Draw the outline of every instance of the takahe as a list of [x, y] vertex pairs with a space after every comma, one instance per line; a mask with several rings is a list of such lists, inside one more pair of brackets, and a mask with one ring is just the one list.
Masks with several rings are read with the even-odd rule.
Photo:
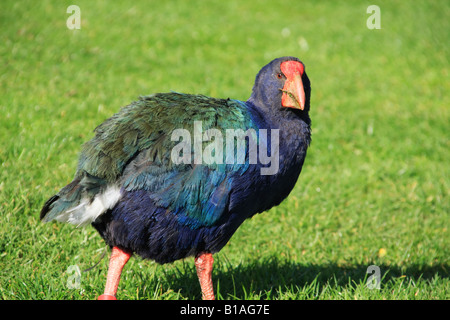
[[95, 129], [95, 136], [83, 146], [74, 180], [46, 202], [40, 214], [42, 221], [55, 220], [79, 225], [92, 224], [112, 250], [105, 291], [98, 299], [115, 299], [122, 269], [133, 253], [163, 264], [194, 255], [203, 299], [215, 299], [211, 276], [213, 263], [212, 254], [221, 250], [244, 220], [279, 204], [292, 190], [300, 174], [310, 140], [310, 83], [303, 63], [295, 57], [282, 57], [272, 61], [261, 69], [256, 78], [250, 98], [246, 102], [230, 99], [217, 99], [204, 96], [171, 92], [145, 96], [125, 107]]

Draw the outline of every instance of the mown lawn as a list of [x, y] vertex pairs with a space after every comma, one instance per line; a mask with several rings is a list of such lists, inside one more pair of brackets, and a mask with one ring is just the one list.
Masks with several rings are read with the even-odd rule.
[[[4, 1], [0, 13], [0, 291], [0, 299], [94, 299], [103, 291], [108, 261], [104, 242], [92, 227], [80, 228], [56, 223], [40, 224], [39, 212], [46, 199], [70, 181], [74, 174], [80, 145], [91, 137], [94, 127], [140, 95], [171, 90], [247, 100], [256, 74], [263, 65], [278, 56], [295, 55], [305, 63], [313, 88], [311, 107], [313, 139], [299, 182], [289, 198], [279, 206], [244, 223], [225, 248], [215, 256], [214, 283], [219, 299], [449, 299], [450, 137], [449, 19], [450, 3], [446, 1], [376, 1], [381, 11], [381, 29], [369, 30], [366, 25], [368, 1], [323, 2], [311, 1], [86, 1]], [[118, 294], [119, 299], [199, 299], [201, 295], [192, 258], [162, 266], [135, 257], [125, 268]], [[81, 30], [68, 30], [66, 8], [73, 3], [81, 8]], [[368, 268], [371, 264], [380, 268], [380, 289], [367, 288]], [[71, 265], [85, 271], [99, 261], [99, 265], [81, 274], [80, 283], [74, 283]]]

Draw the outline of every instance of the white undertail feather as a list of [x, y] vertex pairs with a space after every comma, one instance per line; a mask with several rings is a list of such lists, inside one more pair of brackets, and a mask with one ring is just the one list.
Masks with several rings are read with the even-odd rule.
[[95, 196], [94, 200], [90, 203], [88, 199], [82, 199], [79, 205], [68, 210], [64, 213], [55, 218], [58, 222], [67, 222], [79, 226], [83, 226], [92, 223], [98, 217], [102, 214], [109, 209], [113, 208], [120, 199], [121, 195], [119, 187], [115, 186], [109, 186], [104, 192], [99, 194]]

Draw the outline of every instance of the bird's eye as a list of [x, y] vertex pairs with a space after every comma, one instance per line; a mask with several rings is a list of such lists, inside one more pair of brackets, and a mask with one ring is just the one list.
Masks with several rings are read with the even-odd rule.
[[282, 79], [283, 76], [282, 73], [278, 73], [277, 76], [278, 79]]

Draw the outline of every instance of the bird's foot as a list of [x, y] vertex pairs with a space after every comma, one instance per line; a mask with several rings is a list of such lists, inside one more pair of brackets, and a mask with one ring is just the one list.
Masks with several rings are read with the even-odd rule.
[[103, 294], [99, 296], [98, 299], [99, 300], [117, 300], [117, 298], [113, 295], [107, 294]]
[[116, 295], [119, 283], [122, 270], [125, 265], [131, 256], [132, 254], [121, 249], [117, 247], [113, 247], [110, 259], [110, 261], [105, 289], [103, 294], [98, 297], [98, 300], [117, 300]]
[[195, 259], [195, 264], [202, 292], [202, 300], [215, 300], [212, 279], [213, 257], [211, 253], [200, 253]]

